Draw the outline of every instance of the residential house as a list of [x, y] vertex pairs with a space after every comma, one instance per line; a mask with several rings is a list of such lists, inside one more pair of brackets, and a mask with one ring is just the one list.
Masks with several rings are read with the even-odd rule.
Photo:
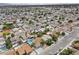
[[25, 54], [29, 54], [34, 50], [27, 44], [25, 43], [16, 48], [15, 49], [16, 52], [21, 55]]

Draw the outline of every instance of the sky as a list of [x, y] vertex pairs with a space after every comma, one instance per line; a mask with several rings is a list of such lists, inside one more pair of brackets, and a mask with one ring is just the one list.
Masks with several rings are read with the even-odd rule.
[[0, 3], [13, 3], [17, 4], [15, 3], [20, 4], [20, 3], [23, 4], [21, 3], [30, 4], [62, 4], [67, 3], [65, 4], [70, 3], [79, 3], [79, 0], [0, 0]]

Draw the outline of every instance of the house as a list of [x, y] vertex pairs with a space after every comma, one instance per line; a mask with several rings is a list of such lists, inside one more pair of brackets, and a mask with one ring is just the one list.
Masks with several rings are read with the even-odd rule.
[[19, 30], [15, 32], [15, 36], [17, 36], [16, 39], [18, 39], [22, 41], [23, 42], [27, 41], [26, 40], [26, 36], [24, 31], [19, 29]]
[[33, 49], [28, 45], [28, 44], [24, 43], [22, 45], [17, 48], [15, 48], [15, 50], [18, 54], [23, 55], [23, 54], [27, 54], [31, 53]]
[[19, 28], [15, 28], [11, 30], [13, 30], [13, 32], [15, 32], [19, 30]]
[[38, 30], [43, 32], [45, 29], [46, 28], [41, 28]]
[[16, 23], [20, 23], [20, 19], [18, 19], [17, 18]]
[[3, 25], [0, 25], [0, 31], [2, 31], [3, 27]]
[[9, 50], [4, 54], [9, 55], [16, 55], [16, 53], [14, 49], [11, 49]]
[[78, 51], [73, 54], [75, 55], [79, 55], [79, 51]]
[[36, 37], [34, 41], [35, 43], [35, 47], [39, 47], [42, 40], [41, 39], [43, 38], [39, 37]]
[[53, 38], [49, 35], [43, 35], [42, 38], [44, 41], [49, 40], [47, 39], [51, 39]]
[[0, 44], [4, 44], [5, 43], [5, 39], [2, 37], [0, 37]]
[[3, 34], [4, 33], [0, 32], [0, 41], [4, 40]]
[[20, 48], [16, 49], [16, 53], [20, 55], [23, 55], [25, 52], [21, 46]]
[[50, 31], [45, 34], [50, 35], [53, 33]]

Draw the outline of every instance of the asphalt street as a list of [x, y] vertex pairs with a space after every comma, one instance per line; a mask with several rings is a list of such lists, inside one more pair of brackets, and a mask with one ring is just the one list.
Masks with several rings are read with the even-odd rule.
[[41, 54], [40, 52], [40, 55], [53, 55], [57, 53], [58, 50], [59, 52], [59, 49], [63, 48], [69, 44], [72, 40], [78, 37], [77, 34], [79, 33], [79, 29], [76, 29], [73, 31], [68, 35], [63, 38], [53, 46], [54, 45], [52, 45], [44, 50]]

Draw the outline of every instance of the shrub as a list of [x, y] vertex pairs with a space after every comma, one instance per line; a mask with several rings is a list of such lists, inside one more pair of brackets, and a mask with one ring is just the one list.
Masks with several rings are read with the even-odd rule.
[[71, 49], [67, 48], [68, 49], [64, 49], [60, 54], [61, 55], [69, 55], [73, 53], [73, 51]]

